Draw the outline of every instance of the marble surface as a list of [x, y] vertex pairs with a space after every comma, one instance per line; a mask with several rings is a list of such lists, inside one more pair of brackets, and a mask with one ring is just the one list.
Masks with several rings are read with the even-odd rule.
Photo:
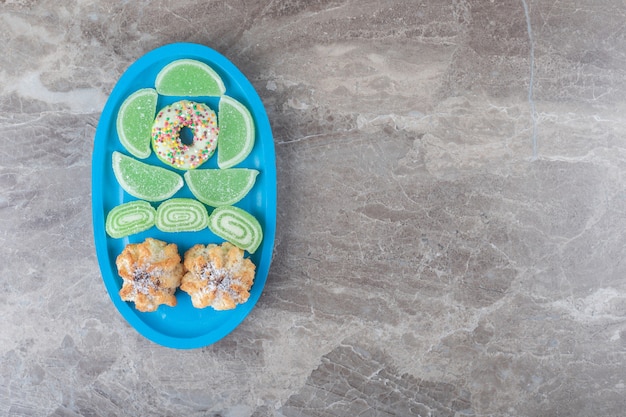
[[[360, 0], [161, 1], [7, 0], [0, 2], [0, 314], [0, 414], [10, 416], [513, 416], [620, 416], [626, 408], [626, 5], [623, 0], [448, 0], [444, 1]], [[151, 49], [178, 41], [202, 43], [226, 55], [251, 80], [265, 104], [275, 137], [279, 198], [275, 255], [264, 293], [250, 316], [230, 336], [202, 349], [179, 351], [158, 346], [140, 336], [116, 311], [102, 282], [95, 254], [91, 221], [91, 158], [95, 129], [109, 93], [128, 65]]]

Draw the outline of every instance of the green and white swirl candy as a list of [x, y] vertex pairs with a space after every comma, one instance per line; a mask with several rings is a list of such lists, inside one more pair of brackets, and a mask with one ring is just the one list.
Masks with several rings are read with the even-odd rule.
[[255, 252], [262, 240], [263, 234], [261, 226], [257, 219], [249, 213], [239, 208], [232, 206], [223, 206], [215, 209], [212, 213], [209, 219], [209, 228], [213, 233], [240, 248], [246, 250], [251, 254]]
[[138, 200], [126, 203], [115, 207], [108, 213], [105, 224], [105, 231], [113, 238], [120, 238], [144, 231], [155, 225], [156, 211], [147, 201]]
[[202, 203], [194, 199], [186, 198], [172, 198], [160, 204], [156, 211], [156, 217], [155, 224], [158, 229], [165, 232], [181, 232], [188, 231], [192, 232], [199, 231], [207, 227], [209, 218], [206, 208]]

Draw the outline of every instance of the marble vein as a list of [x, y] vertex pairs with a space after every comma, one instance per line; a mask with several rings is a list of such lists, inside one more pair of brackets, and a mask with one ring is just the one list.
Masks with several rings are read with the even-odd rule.
[[532, 157], [535, 161], [538, 157], [537, 130], [537, 115], [533, 92], [535, 72], [535, 49], [529, 8], [526, 0], [522, 0], [526, 22], [529, 41], [529, 69], [530, 73], [529, 77], [528, 96], [528, 100], [530, 107], [532, 126], [532, 132], [531, 136], [532, 144]]

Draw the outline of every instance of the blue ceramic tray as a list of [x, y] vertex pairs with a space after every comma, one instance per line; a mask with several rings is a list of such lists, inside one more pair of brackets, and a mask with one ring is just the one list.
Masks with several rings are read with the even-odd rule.
[[[244, 320], [259, 299], [266, 281], [272, 257], [276, 223], [276, 174], [273, 138], [268, 118], [261, 100], [249, 81], [227, 58], [205, 46], [186, 43], [176, 43], [157, 48], [140, 58], [127, 69], [114, 88], [104, 108], [96, 131], [92, 164], [92, 212], [96, 251], [104, 283], [112, 301], [124, 318], [141, 334], [154, 342], [167, 347], [186, 349], [202, 347], [214, 343], [229, 334]], [[116, 130], [116, 119], [119, 108], [125, 98], [140, 88], [154, 88], [156, 74], [168, 63], [181, 58], [189, 58], [204, 62], [213, 68], [222, 78], [226, 87], [226, 94], [243, 103], [250, 111], [256, 125], [255, 145], [251, 153], [238, 167], [254, 168], [260, 171], [254, 187], [245, 198], [235, 205], [253, 214], [260, 222], [264, 232], [264, 237], [260, 247], [250, 257], [257, 267], [256, 276], [247, 302], [230, 311], [216, 311], [211, 308], [197, 309], [192, 306], [190, 297], [182, 291], [177, 291], [177, 307], [161, 306], [156, 312], [143, 313], [136, 310], [133, 303], [123, 301], [118, 294], [123, 280], [118, 276], [115, 260], [128, 243], [138, 243], [150, 237], [177, 244], [182, 258], [185, 251], [195, 244], [220, 243], [224, 241], [207, 230], [199, 232], [169, 233], [161, 232], [154, 227], [144, 232], [120, 239], [110, 238], [105, 231], [106, 214], [115, 206], [136, 199], [122, 190], [114, 176], [111, 163], [111, 155], [114, 150], [129, 154], [120, 143]], [[206, 103], [217, 112], [219, 98], [192, 98], [192, 100]], [[159, 96], [157, 109], [183, 98]], [[216, 154], [200, 168], [217, 168]], [[174, 197], [193, 197], [185, 185]], [[145, 162], [165, 167], [153, 153]]]

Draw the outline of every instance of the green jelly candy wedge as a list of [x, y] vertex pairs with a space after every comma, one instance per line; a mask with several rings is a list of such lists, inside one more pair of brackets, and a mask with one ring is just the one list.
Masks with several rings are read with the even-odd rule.
[[190, 59], [181, 59], [172, 62], [164, 67], [158, 74], [155, 82], [156, 90], [159, 94], [167, 96], [222, 96], [225, 91], [225, 86], [220, 76], [208, 65], [196, 60]]
[[240, 163], [249, 155], [253, 148], [255, 140], [255, 127], [253, 119], [249, 111], [243, 104], [228, 96], [223, 96], [220, 100], [218, 114], [218, 125], [219, 129], [218, 140], [218, 166], [223, 169], [232, 167]]
[[174, 198], [161, 203], [157, 209], [155, 224], [158, 229], [165, 232], [180, 232], [189, 231], [194, 232], [207, 228], [209, 217], [205, 206], [197, 200], [186, 198]]
[[158, 96], [156, 90], [149, 88], [145, 88], [135, 92], [125, 99], [121, 106], [117, 116], [116, 125], [117, 131], [121, 144], [134, 156], [141, 159], [147, 158], [151, 153], [151, 132], [156, 110]]
[[241, 200], [251, 190], [254, 185], [259, 171], [253, 169], [241, 168], [234, 168], [230, 169], [207, 169], [188, 171], [184, 174], [185, 181], [193, 194], [197, 199], [206, 204], [213, 207], [218, 207], [226, 205], [231, 205]]
[[112, 152], [112, 164], [114, 173], [117, 180], [121, 187], [129, 194], [137, 198], [153, 202], [165, 200], [173, 196], [184, 184], [182, 176], [170, 170], [144, 163], [116, 151]]
[[246, 250], [251, 254], [255, 252], [259, 246], [263, 238], [263, 234], [261, 226], [257, 219], [249, 213], [239, 208], [232, 206], [223, 206], [214, 209], [209, 219], [209, 228], [213, 233], [240, 248]]
[[108, 213], [105, 224], [105, 231], [113, 238], [120, 238], [144, 231], [152, 227], [155, 223], [156, 211], [148, 202], [139, 200], [125, 203], [115, 207]]

